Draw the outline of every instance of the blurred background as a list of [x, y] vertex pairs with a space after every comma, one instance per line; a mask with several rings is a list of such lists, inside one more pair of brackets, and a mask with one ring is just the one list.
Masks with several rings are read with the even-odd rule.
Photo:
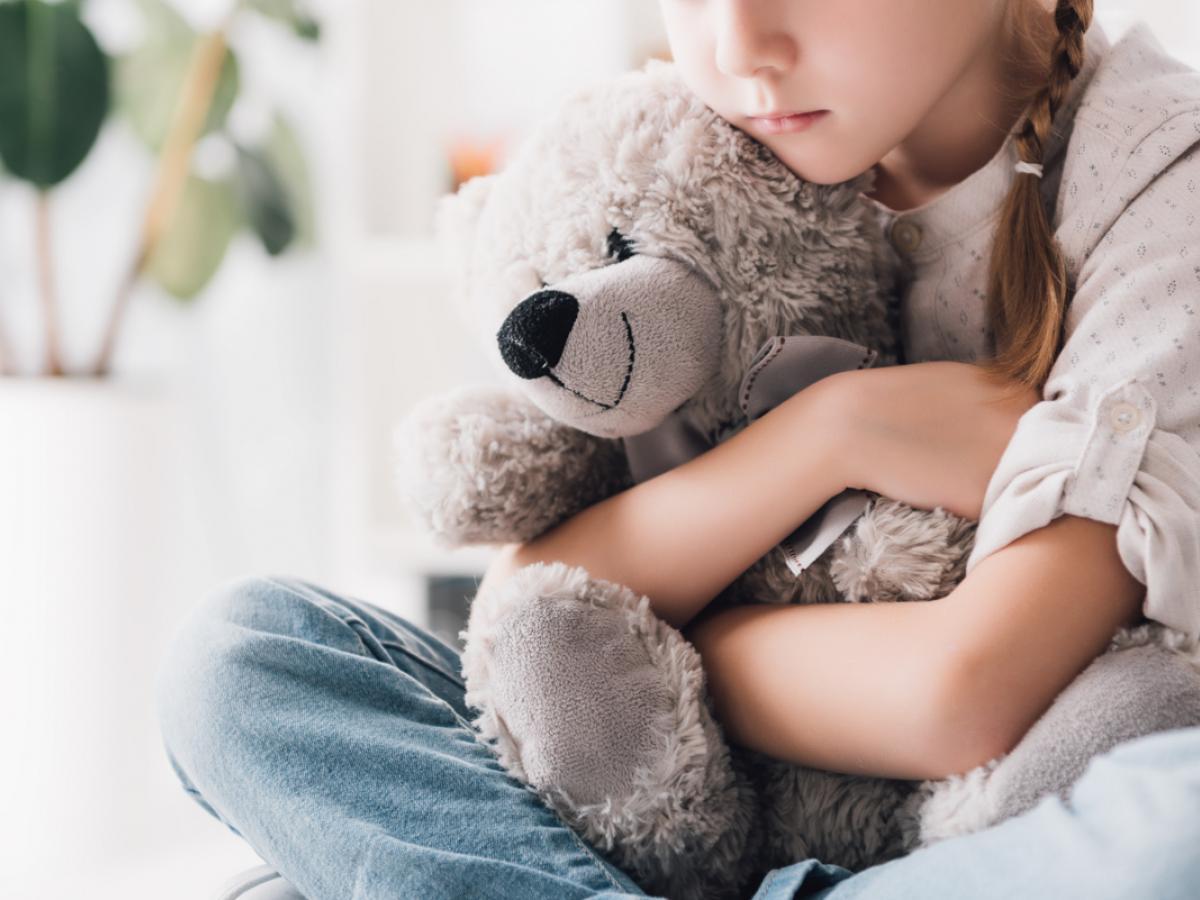
[[[8, 738], [0, 752], [0, 897], [212, 898], [232, 874], [260, 861], [250, 849], [185, 794], [167, 765], [153, 713], [153, 680], [165, 643], [189, 608], [228, 579], [251, 574], [291, 574], [395, 610], [454, 643], [492, 549], [438, 550], [406, 515], [393, 490], [391, 428], [416, 400], [460, 384], [493, 380], [444, 303], [445, 272], [430, 237], [434, 203], [466, 178], [498, 169], [538, 116], [579, 86], [669, 55], [653, 0], [80, 0], [58, 3], [0, 0], [0, 371], [0, 613], [9, 640], [0, 662]], [[1169, 52], [1200, 68], [1200, 7], [1191, 0], [1099, 0], [1099, 20], [1114, 40], [1135, 21], [1146, 20]]]

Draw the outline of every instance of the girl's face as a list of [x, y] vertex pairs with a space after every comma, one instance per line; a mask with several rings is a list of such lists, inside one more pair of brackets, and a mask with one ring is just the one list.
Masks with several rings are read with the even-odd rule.
[[[910, 158], [935, 159], [946, 130], [964, 132], [963, 118], [973, 119], [975, 132], [994, 112], [1009, 0], [664, 0], [660, 1], [673, 57], [689, 87], [714, 111], [770, 148], [797, 176], [816, 183], [835, 184], [861, 174], [908, 141]], [[805, 130], [774, 133], [754, 117], [827, 110]], [[920, 166], [909, 160], [915, 176]]]

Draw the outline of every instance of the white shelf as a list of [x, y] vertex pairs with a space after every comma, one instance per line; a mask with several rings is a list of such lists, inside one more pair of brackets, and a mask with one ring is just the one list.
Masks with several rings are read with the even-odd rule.
[[373, 537], [373, 553], [381, 562], [398, 565], [426, 575], [482, 575], [497, 552], [498, 546], [474, 546], [459, 548], [444, 548], [437, 545], [429, 535], [407, 529], [394, 529], [377, 532]]

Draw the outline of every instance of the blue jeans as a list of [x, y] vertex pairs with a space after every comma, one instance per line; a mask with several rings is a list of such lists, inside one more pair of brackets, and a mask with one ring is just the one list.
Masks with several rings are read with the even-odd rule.
[[[158, 715], [167, 756], [188, 795], [245, 841], [310, 900], [399, 900], [403, 898], [623, 898], [648, 896], [630, 877], [575, 833], [529, 789], [507, 775], [470, 727], [457, 651], [432, 634], [385, 610], [291, 577], [252, 577], [233, 580], [198, 604], [175, 634], [157, 678]], [[1200, 729], [1185, 729], [1130, 742], [1094, 762], [1066, 802], [1049, 797], [1033, 810], [985, 831], [941, 843], [857, 874], [810, 859], [771, 871], [757, 888], [752, 900], [884, 898], [1158, 898], [1200, 897]]]

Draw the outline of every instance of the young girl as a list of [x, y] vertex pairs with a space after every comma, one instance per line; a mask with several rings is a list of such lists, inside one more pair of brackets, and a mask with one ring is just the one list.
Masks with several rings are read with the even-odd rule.
[[[1167, 56], [1142, 25], [1113, 45], [1092, 21], [1091, 0], [843, 0], [661, 0], [673, 54], [692, 89], [722, 116], [768, 146], [803, 179], [832, 184], [875, 169], [870, 203], [909, 269], [902, 311], [907, 365], [842, 373], [816, 383], [704, 455], [584, 511], [531, 543], [504, 548], [479, 590], [490, 590], [520, 565], [557, 559], [634, 588], [699, 648], [722, 723], [732, 741], [811, 766], [909, 778], [945, 777], [1007, 751], [1118, 629], [1142, 615], [1197, 636], [1200, 624], [1200, 391], [1188, 366], [1200, 366], [1200, 270], [1188, 239], [1200, 236], [1200, 75]], [[398, 616], [296, 579], [250, 578], [228, 585], [197, 609], [176, 637], [159, 680], [159, 714], [168, 755], [186, 789], [311, 899], [646, 896], [631, 879], [577, 836], [473, 739], [456, 650]], [[1001, 825], [856, 874], [809, 859], [770, 873], [754, 897], [1187, 897], [1200, 876], [1200, 728], [1134, 741], [1101, 758], [1076, 785], [1069, 804], [1054, 797]], [[950, 595], [932, 603], [704, 608], [729, 582], [846, 486], [980, 519], [966, 578]]]

